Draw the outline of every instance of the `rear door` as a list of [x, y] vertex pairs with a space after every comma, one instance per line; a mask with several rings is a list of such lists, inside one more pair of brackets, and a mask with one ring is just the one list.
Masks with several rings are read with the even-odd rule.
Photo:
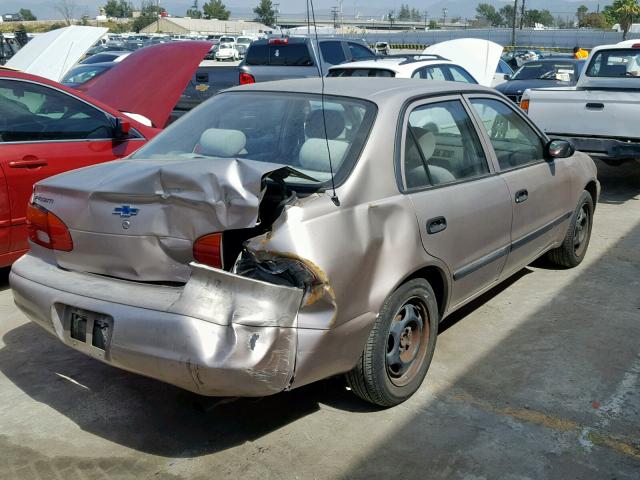
[[559, 229], [565, 228], [573, 210], [572, 201], [572, 178], [569, 159], [544, 160], [544, 145], [546, 141], [516, 108], [499, 98], [470, 95], [468, 99], [482, 126], [485, 134], [492, 146], [500, 169], [500, 177], [504, 179], [508, 187], [513, 213], [511, 248], [505, 272], [506, 275], [525, 266], [545, 251], [558, 235]]
[[10, 251], [28, 249], [26, 235], [26, 206], [32, 192], [33, 184], [40, 180], [69, 170], [126, 156], [142, 145], [144, 139], [140, 136], [123, 141], [112, 140], [113, 120], [106, 113], [73, 96], [56, 89], [29, 81], [14, 79], [0, 79], [0, 160], [2, 169], [5, 174], [10, 208], [10, 223], [13, 230]]
[[510, 241], [511, 207], [508, 189], [503, 179], [493, 174], [493, 166], [486, 156], [471, 115], [459, 95], [416, 102], [408, 108], [404, 120], [400, 168], [404, 190], [410, 197], [415, 209], [424, 248], [431, 255], [441, 260], [448, 266], [452, 282], [451, 303], [455, 306], [497, 280], [505, 263]]
[[[1, 260], [3, 254], [9, 251], [11, 230], [10, 228], [11, 224], [11, 215], [8, 191], [7, 187], [6, 178], [2, 167], [2, 163], [0, 163], [0, 258]], [[3, 264], [0, 259], [0, 266]]]

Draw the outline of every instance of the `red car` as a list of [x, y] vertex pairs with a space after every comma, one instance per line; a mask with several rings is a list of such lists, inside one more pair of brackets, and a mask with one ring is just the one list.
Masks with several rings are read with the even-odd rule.
[[32, 192], [33, 184], [45, 178], [70, 170], [125, 157], [136, 150], [165, 127], [173, 108], [204, 56], [212, 45], [207, 42], [175, 42], [148, 47], [132, 54], [124, 61], [99, 77], [82, 93], [41, 77], [7, 70], [0, 70], [0, 267], [9, 266], [28, 249], [26, 222], [26, 207]]

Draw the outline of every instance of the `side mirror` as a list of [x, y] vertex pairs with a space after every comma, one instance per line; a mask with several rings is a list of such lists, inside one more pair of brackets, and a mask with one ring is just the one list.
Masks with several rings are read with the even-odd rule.
[[508, 81], [511, 80], [512, 76], [509, 74], [505, 74], [504, 76], [504, 80]]
[[117, 140], [122, 140], [127, 138], [131, 129], [131, 123], [127, 120], [121, 117], [115, 119], [115, 124], [113, 132], [113, 138]]
[[572, 156], [575, 152], [575, 148], [569, 141], [556, 139], [548, 142], [545, 146], [545, 154], [546, 158], [551, 160], [557, 158], [566, 158]]

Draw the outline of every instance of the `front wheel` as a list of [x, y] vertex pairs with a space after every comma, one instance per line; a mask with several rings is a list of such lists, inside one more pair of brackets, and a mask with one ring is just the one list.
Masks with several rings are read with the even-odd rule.
[[345, 375], [349, 386], [356, 395], [371, 403], [382, 406], [394, 406], [408, 399], [421, 385], [431, 362], [435, 348], [439, 318], [437, 305], [432, 288], [425, 279], [413, 279], [401, 286], [387, 298], [375, 322], [362, 355], [354, 369]]
[[559, 266], [570, 268], [574, 267], [580, 264], [584, 258], [589, 244], [592, 227], [594, 207], [593, 200], [589, 192], [584, 191], [579, 200], [578, 205], [571, 218], [571, 220], [563, 242], [561, 246], [548, 252], [548, 257], [550, 261]]

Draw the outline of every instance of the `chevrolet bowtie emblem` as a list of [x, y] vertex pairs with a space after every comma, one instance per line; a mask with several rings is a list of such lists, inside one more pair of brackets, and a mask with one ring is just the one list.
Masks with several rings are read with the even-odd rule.
[[138, 208], [135, 208], [128, 205], [122, 205], [124, 206], [114, 208], [113, 212], [111, 212], [115, 215], [119, 215], [122, 218], [130, 218], [131, 216], [135, 216], [138, 214], [139, 210]]

